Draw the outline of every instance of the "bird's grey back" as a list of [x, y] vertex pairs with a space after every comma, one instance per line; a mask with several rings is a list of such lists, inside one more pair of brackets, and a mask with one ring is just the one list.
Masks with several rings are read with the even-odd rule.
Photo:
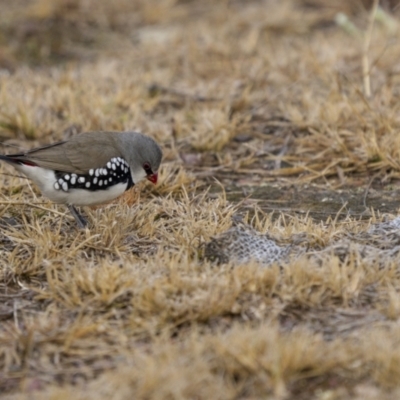
[[112, 157], [122, 157], [126, 156], [124, 148], [129, 148], [128, 144], [137, 141], [138, 136], [148, 138], [136, 132], [88, 132], [74, 136], [70, 140], [49, 145], [29, 151], [20, 156], [21, 160], [28, 160], [43, 168], [66, 172], [81, 174], [87, 173], [89, 169], [102, 168]]

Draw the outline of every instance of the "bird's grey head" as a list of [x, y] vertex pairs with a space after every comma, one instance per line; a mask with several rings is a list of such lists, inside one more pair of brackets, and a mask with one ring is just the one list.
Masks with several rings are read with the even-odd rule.
[[119, 144], [121, 153], [130, 166], [133, 182], [136, 183], [145, 178], [146, 178], [153, 183], [157, 183], [158, 171], [162, 158], [162, 151], [158, 144], [151, 138], [136, 132], [124, 132], [120, 134], [121, 141], [120, 139]]

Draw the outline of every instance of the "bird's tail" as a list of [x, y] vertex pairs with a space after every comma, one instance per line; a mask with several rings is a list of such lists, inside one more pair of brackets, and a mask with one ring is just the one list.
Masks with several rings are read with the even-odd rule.
[[1, 155], [0, 153], [0, 161], [4, 161], [13, 166], [17, 168], [20, 165], [24, 164], [31, 165], [36, 165], [30, 162], [26, 162], [22, 159], [21, 159], [20, 155]]
[[0, 161], [2, 160], [14, 166], [15, 167], [18, 165], [20, 165], [37, 166], [37, 164], [28, 159], [25, 158], [23, 154], [2, 155], [0, 155]]
[[7, 162], [11, 164], [18, 164], [19, 162], [19, 160], [18, 159], [13, 157], [14, 156], [2, 155], [0, 153], [0, 162], [1, 160]]

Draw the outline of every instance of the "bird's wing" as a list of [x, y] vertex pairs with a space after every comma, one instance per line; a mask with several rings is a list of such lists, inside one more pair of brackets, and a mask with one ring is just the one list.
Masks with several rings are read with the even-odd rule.
[[91, 169], [104, 167], [111, 158], [121, 156], [115, 145], [115, 136], [119, 133], [109, 132], [90, 132], [77, 135], [67, 141], [61, 142], [33, 149], [22, 154], [17, 154], [8, 156], [16, 161], [32, 163], [40, 167], [60, 171], [81, 174], [87, 173]]

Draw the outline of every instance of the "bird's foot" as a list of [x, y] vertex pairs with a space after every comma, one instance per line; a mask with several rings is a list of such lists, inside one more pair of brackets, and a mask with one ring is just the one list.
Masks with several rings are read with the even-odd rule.
[[71, 213], [74, 217], [80, 229], [84, 229], [87, 227], [88, 223], [86, 219], [81, 215], [73, 205], [67, 205], [67, 206]]

